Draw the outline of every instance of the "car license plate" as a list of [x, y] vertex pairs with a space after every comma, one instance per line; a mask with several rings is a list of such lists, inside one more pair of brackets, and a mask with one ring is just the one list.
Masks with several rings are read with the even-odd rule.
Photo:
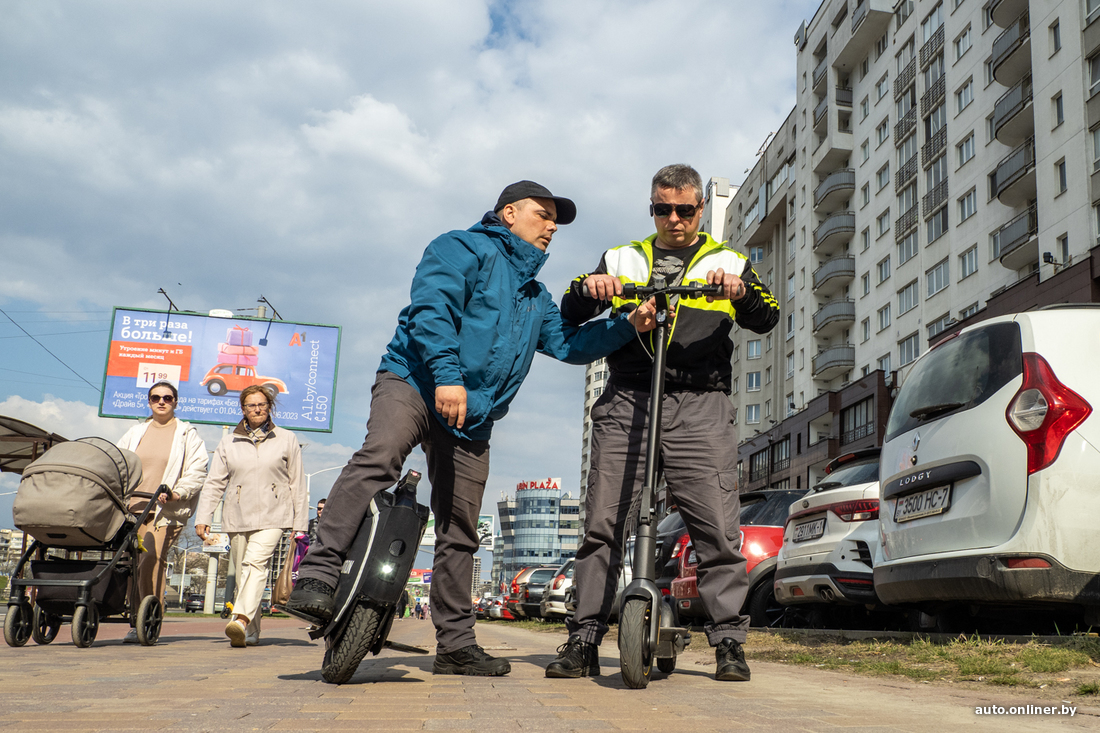
[[807, 541], [821, 537], [824, 533], [825, 521], [824, 517], [813, 521], [795, 525], [792, 541], [797, 542]]
[[945, 512], [950, 507], [951, 484], [931, 489], [898, 498], [894, 514], [894, 522], [900, 523], [938, 514]]

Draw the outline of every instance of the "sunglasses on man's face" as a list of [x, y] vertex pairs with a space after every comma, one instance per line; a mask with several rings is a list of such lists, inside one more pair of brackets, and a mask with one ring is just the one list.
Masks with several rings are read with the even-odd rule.
[[149, 395], [149, 403], [154, 403], [163, 402], [167, 404], [173, 404], [176, 398], [172, 395]]
[[692, 219], [701, 205], [657, 203], [650, 204], [650, 214], [659, 218], [667, 218], [674, 210], [680, 219], [685, 220]]

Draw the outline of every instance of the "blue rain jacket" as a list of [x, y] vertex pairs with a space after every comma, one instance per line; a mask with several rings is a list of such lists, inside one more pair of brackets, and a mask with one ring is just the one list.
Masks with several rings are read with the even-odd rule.
[[467, 390], [467, 413], [462, 430], [447, 426], [456, 436], [473, 440], [488, 440], [495, 421], [503, 417], [529, 371], [536, 350], [570, 364], [584, 364], [609, 355], [634, 338], [635, 330], [624, 315], [576, 326], [563, 322], [558, 308], [543, 284], [535, 279], [548, 254], [511, 233], [491, 211], [470, 229], [450, 231], [433, 240], [427, 247], [411, 284], [411, 304], [401, 311], [397, 328], [378, 369], [396, 374], [417, 388], [435, 416], [446, 427], [446, 421], [435, 409], [435, 387], [461, 385]]

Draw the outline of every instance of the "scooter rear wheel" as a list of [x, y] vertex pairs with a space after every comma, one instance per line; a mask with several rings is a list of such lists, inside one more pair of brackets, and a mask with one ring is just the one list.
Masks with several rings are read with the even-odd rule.
[[650, 605], [646, 600], [639, 598], [630, 598], [625, 605], [619, 623], [619, 641], [621, 675], [627, 687], [634, 689], [644, 689], [648, 686], [652, 663], [652, 656], [650, 652]]
[[382, 616], [379, 611], [361, 602], [354, 609], [342, 636], [327, 649], [322, 668], [322, 676], [325, 681], [332, 684], [342, 684], [348, 682], [356, 671], [360, 663], [374, 644]]

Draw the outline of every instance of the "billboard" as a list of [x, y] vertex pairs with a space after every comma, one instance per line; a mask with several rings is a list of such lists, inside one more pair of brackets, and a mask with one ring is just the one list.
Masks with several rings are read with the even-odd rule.
[[341, 331], [338, 326], [287, 322], [247, 317], [222, 318], [196, 313], [114, 308], [99, 414], [103, 417], [144, 418], [150, 415], [147, 399], [148, 388], [159, 381], [170, 381], [180, 392], [175, 415], [189, 422], [235, 426], [242, 418], [239, 403], [239, 392], [251, 384], [267, 385], [278, 390], [276, 424], [293, 430], [331, 432]]
[[[494, 547], [494, 515], [488, 514], [479, 515], [477, 530], [480, 548], [492, 551]], [[421, 547], [434, 547], [436, 539], [435, 528], [435, 519], [434, 514], [430, 514], [424, 536], [421, 542]]]

